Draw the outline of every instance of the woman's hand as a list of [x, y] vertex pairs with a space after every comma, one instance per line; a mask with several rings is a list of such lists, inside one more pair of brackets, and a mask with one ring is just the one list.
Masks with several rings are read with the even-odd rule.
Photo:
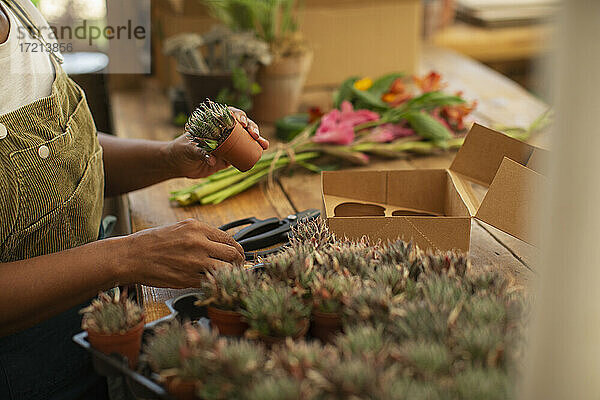
[[199, 287], [204, 278], [203, 271], [244, 263], [244, 253], [242, 248], [230, 235], [225, 232], [193, 219], [189, 219], [176, 224], [144, 230], [116, 240], [122, 240], [127, 252], [123, 265], [128, 270], [123, 273], [126, 283], [140, 283], [156, 287], [186, 288], [191, 287]]
[[[207, 153], [195, 145], [186, 135], [182, 136], [167, 144], [165, 150], [165, 156], [169, 165], [173, 170], [175, 176], [184, 177], [195, 179], [209, 176], [216, 172], [229, 166], [227, 162]], [[248, 118], [245, 112], [236, 108], [230, 107], [230, 110], [236, 119], [265, 150], [269, 148], [269, 141], [260, 136], [259, 128], [256, 123]]]

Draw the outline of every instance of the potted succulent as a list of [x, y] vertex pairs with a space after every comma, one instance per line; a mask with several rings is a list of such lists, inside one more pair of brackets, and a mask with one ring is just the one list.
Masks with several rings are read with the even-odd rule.
[[257, 120], [265, 122], [274, 122], [278, 119], [290, 114], [297, 112], [301, 93], [308, 73], [312, 63], [312, 53], [298, 31], [297, 15], [300, 2], [296, 0], [262, 1], [232, 0], [215, 1], [203, 0], [208, 6], [214, 16], [234, 31], [252, 31], [261, 40], [269, 45], [272, 61], [268, 64], [259, 65], [256, 80], [262, 91], [255, 97], [253, 115]]
[[244, 301], [244, 307], [242, 313], [250, 328], [245, 335], [250, 338], [259, 338], [267, 344], [272, 344], [284, 341], [288, 337], [295, 339], [305, 336], [309, 327], [310, 308], [302, 302], [290, 287], [280, 283], [270, 282], [262, 285], [251, 293]]
[[247, 297], [258, 285], [259, 279], [257, 274], [247, 270], [241, 266], [233, 266], [220, 268], [207, 273], [206, 278], [201, 287], [204, 294], [204, 299], [197, 301], [195, 305], [207, 306], [207, 313], [213, 327], [216, 327], [221, 334], [231, 336], [242, 336], [248, 327], [247, 323], [242, 320], [241, 310], [243, 306], [243, 299]]
[[167, 380], [167, 389], [173, 396], [179, 400], [190, 400], [197, 399], [197, 392], [202, 386], [205, 380], [209, 368], [214, 359], [213, 354], [215, 350], [224, 346], [226, 341], [219, 338], [216, 332], [210, 330], [202, 326], [193, 326], [188, 323], [184, 325], [185, 331], [185, 342], [178, 352], [180, 360], [180, 365], [176, 370], [172, 371], [171, 377]]
[[182, 324], [176, 319], [170, 321], [159, 325], [154, 328], [152, 334], [144, 348], [144, 352], [143, 356], [147, 361], [153, 371], [159, 375], [159, 382], [165, 385], [168, 391], [175, 397], [180, 400], [193, 399], [195, 394], [196, 384], [195, 380], [185, 379], [181, 378], [182, 359], [181, 354], [182, 349], [186, 349], [188, 345], [188, 332], [194, 329], [189, 322]]
[[293, 289], [293, 293], [301, 298], [306, 304], [310, 304], [310, 285], [318, 268], [316, 258], [322, 259], [320, 254], [311, 245], [301, 244], [297, 244], [289, 247], [280, 252], [268, 257], [264, 261], [264, 269], [267, 276], [274, 281], [281, 282]]
[[262, 156], [263, 150], [259, 143], [249, 134], [235, 118], [227, 106], [207, 100], [199, 105], [192, 113], [185, 126], [185, 131], [196, 145], [205, 151], [227, 161], [242, 172], [250, 170]]
[[196, 395], [203, 400], [243, 399], [252, 384], [261, 380], [266, 358], [265, 350], [262, 345], [244, 340], [223, 341], [210, 353], [205, 376], [202, 385], [198, 387]]
[[317, 273], [314, 280], [312, 281], [311, 290], [313, 302], [313, 308], [311, 316], [311, 335], [325, 342], [331, 342], [336, 334], [342, 331], [342, 315], [344, 306], [353, 293], [357, 292], [361, 286], [361, 281], [359, 277], [355, 276], [340, 274], [335, 272], [326, 274]]
[[365, 323], [373, 325], [388, 325], [397, 315], [398, 311], [398, 304], [401, 300], [401, 296], [393, 296], [390, 288], [382, 286], [364, 286], [347, 300], [343, 318], [344, 326], [353, 326]]
[[140, 350], [145, 318], [143, 309], [127, 297], [127, 291], [120, 292], [119, 288], [114, 288], [112, 294], [102, 292], [92, 302], [89, 306], [79, 311], [83, 314], [82, 327], [88, 334], [88, 340], [93, 347], [106, 354], [117, 353], [127, 358], [130, 368], [134, 369], [137, 365]]
[[269, 49], [269, 45], [251, 32], [235, 32], [223, 25], [214, 25], [211, 30], [201, 35], [196, 33], [185, 33], [169, 37], [165, 41], [163, 49], [164, 53], [175, 58], [178, 72], [182, 75], [187, 101], [191, 109], [206, 97], [214, 98], [249, 112], [252, 107], [252, 96], [260, 92], [260, 87], [255, 81], [255, 76], [259, 65], [268, 65], [272, 59]]

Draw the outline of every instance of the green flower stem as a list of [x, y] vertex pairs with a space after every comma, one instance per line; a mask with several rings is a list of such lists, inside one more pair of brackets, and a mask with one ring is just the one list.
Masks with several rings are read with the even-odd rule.
[[[261, 179], [269, 174], [270, 169], [270, 165], [259, 170], [255, 170], [252, 174], [244, 176], [244, 180], [223, 190], [216, 192], [202, 198], [198, 198], [201, 204], [217, 204], [232, 196], [240, 193], [246, 190], [255, 184]], [[302, 162], [319, 157], [320, 154], [316, 152], [299, 153], [296, 157], [297, 161]], [[285, 156], [279, 159], [275, 164], [273, 170], [276, 171], [290, 164], [289, 157]], [[252, 172], [253, 170], [248, 171]]]

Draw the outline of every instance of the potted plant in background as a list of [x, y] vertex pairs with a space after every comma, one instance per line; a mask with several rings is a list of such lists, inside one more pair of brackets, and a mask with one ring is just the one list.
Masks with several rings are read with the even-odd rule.
[[344, 305], [348, 298], [354, 293], [360, 289], [361, 281], [359, 277], [334, 273], [329, 273], [325, 275], [318, 273], [312, 283], [311, 288], [313, 303], [313, 308], [311, 316], [311, 335], [325, 342], [331, 342], [337, 333], [341, 332], [342, 328], [342, 316]]
[[111, 293], [100, 293], [96, 299], [92, 300], [92, 304], [79, 311], [83, 314], [82, 327], [88, 334], [88, 340], [93, 347], [106, 354], [117, 353], [127, 358], [130, 368], [134, 369], [137, 365], [140, 350], [145, 318], [144, 310], [127, 297], [127, 291], [122, 292], [116, 287]]
[[261, 65], [257, 72], [256, 80], [262, 90], [255, 98], [252, 117], [263, 122], [274, 122], [278, 119], [297, 111], [302, 90], [312, 62], [312, 54], [299, 32], [297, 19], [299, 5], [297, 0], [281, 0], [273, 1], [259, 0], [255, 1], [241, 0], [203, 0], [217, 19], [234, 31], [254, 31], [257, 37], [268, 44], [273, 59], [271, 63]]
[[241, 310], [243, 306], [243, 299], [247, 297], [258, 285], [259, 280], [257, 274], [247, 270], [243, 267], [239, 266], [235, 266], [230, 268], [225, 267], [217, 269], [206, 274], [206, 278], [201, 287], [205, 298], [195, 303], [196, 305], [207, 306], [207, 312], [212, 326], [217, 328], [220, 334], [231, 336], [242, 336], [248, 327], [247, 323], [242, 320]]
[[253, 97], [260, 91], [260, 87], [255, 81], [256, 72], [260, 65], [268, 65], [272, 59], [268, 44], [259, 38], [251, 32], [234, 32], [230, 29], [222, 25], [216, 25], [206, 34], [185, 33], [171, 37], [165, 41], [163, 51], [168, 55], [174, 57], [177, 63], [177, 70], [182, 75], [188, 108], [192, 109], [205, 98], [209, 98], [232, 105], [246, 111], [251, 110]]
[[304, 304], [291, 288], [279, 282], [264, 282], [261, 286], [252, 292], [244, 301], [244, 308], [241, 313], [251, 328], [245, 333], [248, 338], [258, 338], [268, 344], [280, 343], [289, 337], [295, 339], [305, 336], [309, 327], [310, 308]]
[[207, 100], [195, 109], [186, 124], [185, 131], [197, 145], [208, 153], [224, 159], [241, 171], [249, 171], [262, 156], [263, 150], [259, 143], [255, 140], [249, 134], [235, 118], [227, 106]]

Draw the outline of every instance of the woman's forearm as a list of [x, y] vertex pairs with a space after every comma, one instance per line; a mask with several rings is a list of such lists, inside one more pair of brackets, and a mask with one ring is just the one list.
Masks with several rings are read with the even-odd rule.
[[21, 261], [9, 263], [0, 263], [0, 337], [26, 328], [60, 313], [95, 296], [99, 291], [113, 287], [122, 280], [126, 280], [122, 262], [126, 249], [120, 239], [108, 239], [65, 251]]
[[178, 176], [173, 167], [169, 164], [166, 152], [166, 144], [162, 142], [133, 139], [124, 139], [100, 133], [99, 140], [104, 152], [104, 159], [106, 182], [105, 192], [107, 196], [114, 196], [146, 187]]

